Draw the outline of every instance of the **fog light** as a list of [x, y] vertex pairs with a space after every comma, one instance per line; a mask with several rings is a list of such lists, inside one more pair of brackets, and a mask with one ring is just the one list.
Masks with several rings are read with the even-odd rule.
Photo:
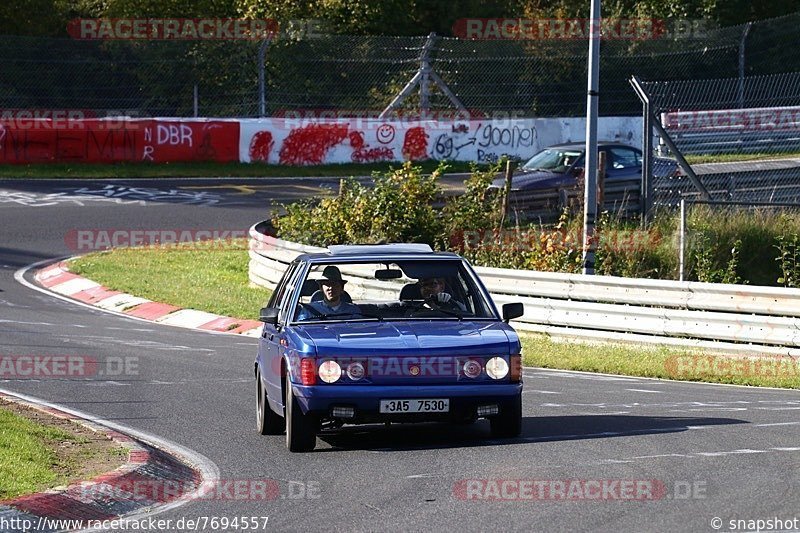
[[508, 373], [509, 367], [505, 360], [501, 357], [492, 357], [486, 364], [486, 370], [487, 374], [493, 379], [501, 379], [505, 377]]
[[365, 369], [362, 363], [358, 362], [353, 362], [348, 365], [347, 370], [347, 374], [349, 378], [355, 381], [362, 379], [365, 375]]
[[463, 366], [463, 371], [466, 376], [470, 378], [474, 378], [478, 377], [481, 373], [482, 369], [481, 365], [478, 361], [470, 359], [465, 362]]
[[355, 413], [355, 412], [353, 407], [333, 407], [331, 411], [331, 415], [336, 418], [353, 418]]
[[497, 404], [493, 405], [489, 405], [479, 406], [477, 409], [477, 416], [481, 417], [488, 416], [497, 415], [499, 412], [499, 408]]
[[336, 361], [329, 360], [322, 363], [319, 367], [318, 373], [320, 378], [327, 383], [334, 383], [340, 378], [342, 373], [340, 365]]

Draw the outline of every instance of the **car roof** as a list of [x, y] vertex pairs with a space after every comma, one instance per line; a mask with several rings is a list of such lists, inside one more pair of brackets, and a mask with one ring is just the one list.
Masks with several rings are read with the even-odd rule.
[[[581, 150], [585, 149], [585, 142], [572, 142], [570, 143], [564, 143], [551, 145], [546, 147], [545, 149], [557, 148], [558, 149], [576, 149]], [[609, 147], [616, 147], [635, 148], [635, 147], [622, 143], [614, 141], [598, 141], [598, 146]]]
[[453, 260], [462, 258], [453, 252], [434, 252], [428, 244], [410, 243], [394, 243], [388, 244], [331, 245], [327, 251], [300, 255], [298, 259], [303, 261], [322, 262], [340, 261], [347, 262], [365, 260], [371, 260], [377, 262], [383, 262], [389, 260], [414, 260], [446, 259]]

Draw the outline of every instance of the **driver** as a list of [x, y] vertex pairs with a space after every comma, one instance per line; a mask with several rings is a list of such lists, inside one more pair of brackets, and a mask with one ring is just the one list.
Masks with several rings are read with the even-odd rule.
[[420, 293], [423, 299], [427, 301], [433, 301], [435, 305], [444, 308], [456, 308], [463, 312], [467, 311], [466, 306], [460, 302], [454, 300], [450, 294], [444, 291], [445, 287], [445, 279], [440, 277], [433, 277], [429, 278], [423, 278], [419, 280]]
[[298, 315], [298, 320], [305, 320], [317, 318], [321, 315], [335, 315], [339, 318], [347, 318], [347, 315], [360, 316], [361, 312], [359, 307], [351, 302], [347, 302], [342, 299], [342, 295], [344, 292], [344, 285], [348, 282], [342, 278], [339, 268], [330, 264], [323, 270], [322, 278], [316, 280], [320, 288], [323, 298], [321, 301], [313, 301], [306, 305], [314, 310], [302, 309]]

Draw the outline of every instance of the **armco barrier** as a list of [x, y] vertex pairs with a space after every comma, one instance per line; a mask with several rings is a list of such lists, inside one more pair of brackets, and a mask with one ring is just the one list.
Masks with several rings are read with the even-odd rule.
[[[800, 355], [800, 289], [796, 289], [582, 275], [477, 267], [476, 271], [484, 282], [497, 304], [519, 301], [525, 305], [525, 314], [513, 323], [517, 329], [548, 333], [555, 336], [588, 340], [631, 341], [718, 349], [728, 352]], [[271, 287], [277, 283], [290, 262], [299, 254], [326, 251], [322, 248], [290, 242], [268, 235], [272, 225], [262, 222], [250, 228], [249, 277], [253, 284]], [[346, 272], [352, 288], [370, 293], [370, 273]]]

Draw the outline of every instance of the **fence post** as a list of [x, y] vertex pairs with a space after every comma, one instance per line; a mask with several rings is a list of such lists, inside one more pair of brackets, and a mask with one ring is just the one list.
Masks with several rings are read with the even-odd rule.
[[501, 215], [499, 227], [503, 228], [509, 209], [510, 197], [513, 175], [513, 167], [511, 159], [506, 160], [505, 178], [501, 208]]
[[258, 62], [259, 96], [259, 117], [264, 118], [266, 115], [266, 94], [265, 71], [265, 59], [267, 50], [270, 44], [270, 39], [266, 39], [260, 43], [258, 54]]
[[738, 89], [737, 100], [739, 104], [739, 108], [744, 108], [744, 87], [745, 65], [745, 51], [746, 41], [753, 23], [752, 21], [745, 24], [739, 44], [739, 52], [738, 73], [739, 77], [738, 82]]
[[597, 211], [598, 213], [602, 212], [604, 201], [604, 191], [606, 175], [607, 155], [607, 151], [601, 151], [598, 153], [597, 194]]
[[640, 80], [635, 76], [631, 76], [630, 82], [641, 102], [643, 106], [643, 142], [642, 151], [643, 155], [642, 174], [642, 180], [640, 192], [641, 216], [642, 225], [646, 228], [649, 213], [652, 201], [652, 178], [653, 160], [652, 162], [653, 114], [649, 96], [641, 85]]
[[199, 100], [198, 85], [194, 83], [193, 92], [193, 115], [196, 119], [199, 115]]
[[685, 248], [686, 218], [686, 202], [684, 198], [681, 198], [680, 203], [680, 215], [679, 238], [679, 281], [684, 281]]

